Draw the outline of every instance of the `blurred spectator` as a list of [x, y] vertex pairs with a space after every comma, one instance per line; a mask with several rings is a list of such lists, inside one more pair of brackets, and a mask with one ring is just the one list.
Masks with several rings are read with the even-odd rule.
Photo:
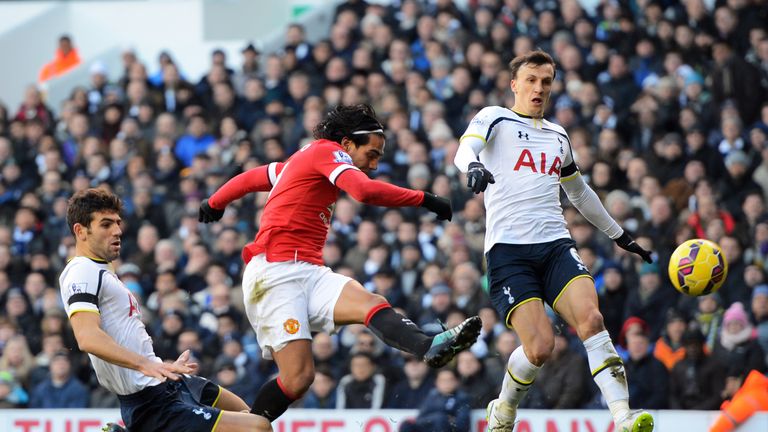
[[635, 333], [628, 335], [627, 340], [629, 359], [625, 364], [630, 399], [633, 406], [640, 407], [644, 409], [664, 409], [668, 407], [669, 384], [669, 377], [668, 372], [664, 365], [650, 352], [648, 335], [644, 333]]
[[10, 372], [0, 370], [0, 408], [21, 408], [27, 405], [29, 398], [27, 393]]
[[713, 359], [717, 360], [726, 373], [728, 377], [736, 377], [743, 379], [751, 370], [766, 371], [765, 354], [755, 339], [755, 329], [750, 323], [742, 302], [735, 302], [725, 312], [723, 319], [723, 325], [718, 342], [712, 353]]
[[85, 386], [72, 376], [71, 370], [72, 364], [66, 352], [60, 352], [53, 355], [49, 366], [50, 370], [50, 377], [38, 385], [32, 392], [29, 404], [30, 408], [86, 408], [88, 405], [89, 393]]
[[723, 318], [724, 310], [722, 306], [722, 298], [717, 292], [706, 296], [700, 296], [697, 300], [697, 308], [695, 318], [695, 322], [699, 327], [705, 338], [705, 350], [711, 353], [719, 337], [723, 322]]
[[312, 384], [302, 400], [300, 407], [310, 409], [335, 409], [337, 404], [336, 400], [337, 396], [335, 379], [329, 368], [321, 366], [316, 366], [315, 371], [315, 378]]
[[350, 359], [350, 373], [342, 378], [339, 382], [337, 390], [337, 394], [336, 409], [354, 409], [358, 408], [377, 409], [383, 408], [386, 388], [386, 383], [383, 375], [376, 373], [377, 366], [372, 355], [364, 352], [359, 352], [352, 355]]
[[22, 335], [17, 335], [10, 338], [6, 343], [3, 349], [2, 355], [0, 358], [0, 371], [9, 372], [16, 382], [26, 385], [29, 374], [34, 366], [34, 359], [27, 344], [26, 338]]
[[465, 393], [470, 399], [470, 407], [473, 409], [482, 409], [486, 407], [491, 400], [495, 399], [499, 389], [499, 385], [487, 374], [483, 364], [472, 351], [464, 351], [457, 356], [457, 361], [456, 368], [460, 382], [459, 389]]
[[666, 289], [662, 284], [660, 272], [658, 263], [651, 263], [653, 264], [642, 263], [639, 274], [640, 280], [639, 286], [629, 294], [627, 302], [626, 316], [635, 316], [640, 318], [650, 325], [650, 336], [654, 340], [660, 336], [664, 321], [663, 317], [667, 309], [673, 305], [674, 295], [671, 290]]
[[39, 73], [38, 82], [44, 82], [56, 77], [60, 76], [79, 65], [81, 61], [77, 49], [74, 47], [70, 36], [62, 34], [59, 38], [54, 60], [42, 67]]
[[386, 407], [397, 409], [411, 408], [415, 406], [419, 406], [427, 397], [434, 385], [434, 377], [428, 366], [422, 361], [412, 355], [404, 354], [404, 364], [403, 369], [406, 377], [389, 389], [387, 399]]
[[665, 327], [660, 338], [656, 341], [653, 352], [653, 356], [665, 366], [667, 370], [671, 370], [675, 364], [685, 357], [685, 350], [682, 344], [682, 337], [687, 329], [687, 319], [683, 314], [674, 309], [668, 309], [666, 316], [666, 320]]
[[420, 406], [418, 415], [415, 420], [404, 422], [400, 428], [400, 432], [426, 432], [430, 431], [463, 432], [469, 431], [470, 425], [470, 405], [469, 398], [459, 388], [459, 381], [457, 372], [452, 369], [443, 369], [438, 372], [434, 388]]
[[676, 364], [670, 375], [670, 391], [669, 408], [674, 409], [709, 410], [717, 410], [722, 402], [721, 392], [725, 382], [725, 369], [714, 359], [707, 354], [704, 349], [704, 337], [698, 329], [689, 329], [683, 337], [683, 346], [686, 353], [684, 359]]

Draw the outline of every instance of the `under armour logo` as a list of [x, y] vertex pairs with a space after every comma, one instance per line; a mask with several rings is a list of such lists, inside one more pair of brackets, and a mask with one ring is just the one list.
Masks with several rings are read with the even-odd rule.
[[211, 413], [207, 412], [200, 408], [198, 408], [193, 410], [193, 413], [198, 415], [202, 415], [203, 416], [205, 420], [210, 420], [212, 416]]
[[511, 293], [511, 288], [507, 286], [506, 285], [503, 289], [504, 294], [508, 296], [508, 300], [509, 304], [513, 304], [515, 299], [514, 298]]
[[558, 137], [557, 139], [560, 144], [560, 154], [563, 155], [564, 153], [563, 144], [562, 140]]
[[529, 137], [527, 133], [523, 133], [522, 131], [518, 131], [518, 135], [519, 139], [522, 139], [523, 137], [527, 140], [529, 140]]

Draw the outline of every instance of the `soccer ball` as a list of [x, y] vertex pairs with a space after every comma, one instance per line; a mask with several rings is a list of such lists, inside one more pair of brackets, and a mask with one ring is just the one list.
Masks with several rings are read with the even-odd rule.
[[672, 283], [677, 290], [686, 295], [697, 296], [705, 295], [716, 292], [722, 285], [727, 275], [728, 265], [721, 248], [714, 242], [704, 239], [691, 239], [678, 246], [671, 256], [668, 269], [668, 273]]

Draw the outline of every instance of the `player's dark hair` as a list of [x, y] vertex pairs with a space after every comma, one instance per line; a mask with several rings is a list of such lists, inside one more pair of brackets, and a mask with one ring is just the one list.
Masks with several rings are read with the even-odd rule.
[[68, 200], [67, 219], [67, 223], [70, 230], [74, 235], [74, 225], [78, 223], [89, 229], [95, 212], [108, 212], [121, 214], [123, 207], [120, 198], [111, 192], [98, 188], [89, 188], [76, 193]]
[[[530, 65], [537, 66], [549, 64], [551, 65], [555, 74], [556, 74], [556, 64], [552, 57], [547, 53], [539, 49], [537, 49], [526, 54], [515, 57], [509, 64], [512, 79], [517, 79], [517, 73], [522, 66], [530, 64]], [[553, 73], [553, 80], [555, 75]]]
[[[346, 137], [354, 143], [356, 147], [367, 144], [371, 133], [375, 133], [383, 136], [383, 126], [376, 117], [374, 109], [369, 104], [359, 104], [350, 106], [339, 105], [328, 113], [325, 119], [323, 120], [314, 128], [313, 133], [315, 139], [325, 139], [339, 143]], [[373, 131], [369, 133], [360, 133], [364, 131]]]

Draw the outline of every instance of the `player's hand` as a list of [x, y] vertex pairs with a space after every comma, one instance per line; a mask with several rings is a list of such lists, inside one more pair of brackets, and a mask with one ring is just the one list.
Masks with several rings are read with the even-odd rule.
[[424, 198], [421, 206], [436, 214], [438, 220], [446, 220], [450, 221], [452, 218], [452, 213], [451, 202], [446, 198], [438, 196], [428, 192], [424, 192]]
[[614, 240], [618, 246], [627, 251], [639, 255], [645, 262], [649, 263], [653, 262], [650, 251], [644, 249], [625, 231], [621, 236]]
[[208, 204], [208, 199], [204, 199], [201, 203], [199, 211], [199, 222], [207, 223], [219, 221], [224, 215], [224, 210], [215, 209]]
[[181, 353], [180, 355], [174, 363], [176, 365], [180, 365], [188, 367], [193, 370], [192, 374], [196, 374], [199, 369], [198, 363], [190, 362], [190, 350], [188, 349]]
[[139, 367], [139, 372], [149, 377], [155, 378], [161, 381], [168, 379], [175, 381], [180, 380], [180, 374], [193, 374], [193, 369], [187, 366], [174, 363], [169, 363], [155, 362], [148, 359], [145, 359]]
[[489, 184], [495, 184], [495, 180], [491, 172], [486, 169], [482, 163], [478, 162], [471, 162], [469, 165], [469, 169], [467, 175], [467, 185], [475, 194], [479, 194], [480, 192], [484, 192]]

